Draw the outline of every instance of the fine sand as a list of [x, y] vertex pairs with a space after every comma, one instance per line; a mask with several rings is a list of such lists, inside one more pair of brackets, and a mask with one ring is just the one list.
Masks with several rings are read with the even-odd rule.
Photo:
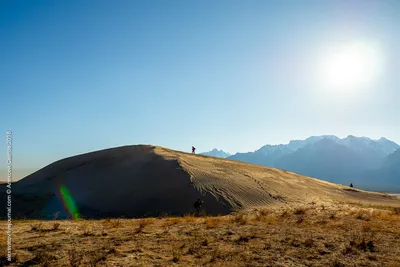
[[[157, 216], [161, 214], [181, 215], [195, 212], [194, 203], [199, 198], [204, 201], [202, 211], [209, 214], [227, 214], [234, 210], [245, 210], [264, 207], [292, 206], [306, 204], [333, 205], [341, 203], [357, 203], [386, 206], [400, 206], [400, 200], [388, 194], [368, 192], [335, 184], [277, 169], [206, 156], [196, 155], [148, 145], [138, 145], [113, 148], [67, 158], [53, 163], [13, 184], [13, 217], [37, 218], [68, 217], [70, 213], [66, 207], [73, 201], [76, 205], [80, 216], [88, 218]], [[67, 188], [70, 193], [60, 192], [60, 187]], [[0, 217], [5, 218], [4, 210]]]

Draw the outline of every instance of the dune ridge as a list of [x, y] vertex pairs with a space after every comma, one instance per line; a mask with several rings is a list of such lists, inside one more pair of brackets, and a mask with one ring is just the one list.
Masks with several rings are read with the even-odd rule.
[[179, 163], [190, 175], [195, 187], [202, 192], [207, 192], [218, 198], [220, 197], [227, 200], [234, 209], [242, 209], [251, 208], [268, 205], [284, 205], [306, 204], [312, 202], [318, 204], [333, 204], [341, 202], [364, 202], [369, 204], [384, 205], [394, 205], [396, 206], [400, 204], [396, 198], [384, 193], [370, 192], [332, 183], [317, 179], [296, 174], [288, 171], [256, 165], [239, 162], [231, 160], [179, 152], [159, 147], [155, 147], [155, 152], [163, 156], [168, 159], [176, 159]]

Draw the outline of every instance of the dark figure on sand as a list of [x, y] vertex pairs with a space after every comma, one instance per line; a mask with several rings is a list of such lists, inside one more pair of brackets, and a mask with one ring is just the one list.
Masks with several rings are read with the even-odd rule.
[[195, 153], [196, 148], [193, 146], [192, 147], [192, 154], [196, 154]]
[[201, 198], [198, 198], [196, 202], [195, 201], [194, 206], [196, 210], [196, 214], [199, 215], [201, 210], [202, 204], [205, 202], [199, 199]]

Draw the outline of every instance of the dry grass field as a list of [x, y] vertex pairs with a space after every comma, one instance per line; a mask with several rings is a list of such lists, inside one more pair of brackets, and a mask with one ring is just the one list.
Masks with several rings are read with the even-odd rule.
[[[55, 220], [51, 221], [19, 220], [13, 222], [13, 262], [8, 266], [237, 266], [400, 266], [400, 208], [367, 206], [363, 204], [355, 203], [332, 206], [326, 206], [310, 203], [302, 206], [260, 209], [223, 216], [211, 217], [206, 216], [198, 217], [188, 215], [181, 217], [166, 217], [135, 219], [114, 219], [65, 221]], [[1, 224], [2, 241], [1, 248], [2, 253], [6, 252], [5, 234], [6, 222]], [[3, 253], [1, 265], [8, 264]]]

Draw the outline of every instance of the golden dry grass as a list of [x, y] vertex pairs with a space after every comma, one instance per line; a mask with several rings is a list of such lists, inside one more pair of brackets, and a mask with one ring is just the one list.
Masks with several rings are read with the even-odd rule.
[[[13, 252], [17, 260], [9, 266], [25, 265], [26, 266], [400, 266], [400, 216], [396, 210], [369, 208], [347, 205], [326, 207], [313, 205], [293, 208], [264, 209], [248, 211], [220, 217], [197, 217], [193, 216], [134, 219], [115, 219], [68, 221], [38, 221], [24, 220], [14, 221], [13, 236]], [[4, 252], [6, 245], [4, 236], [6, 224], [2, 223], [1, 247]]]

